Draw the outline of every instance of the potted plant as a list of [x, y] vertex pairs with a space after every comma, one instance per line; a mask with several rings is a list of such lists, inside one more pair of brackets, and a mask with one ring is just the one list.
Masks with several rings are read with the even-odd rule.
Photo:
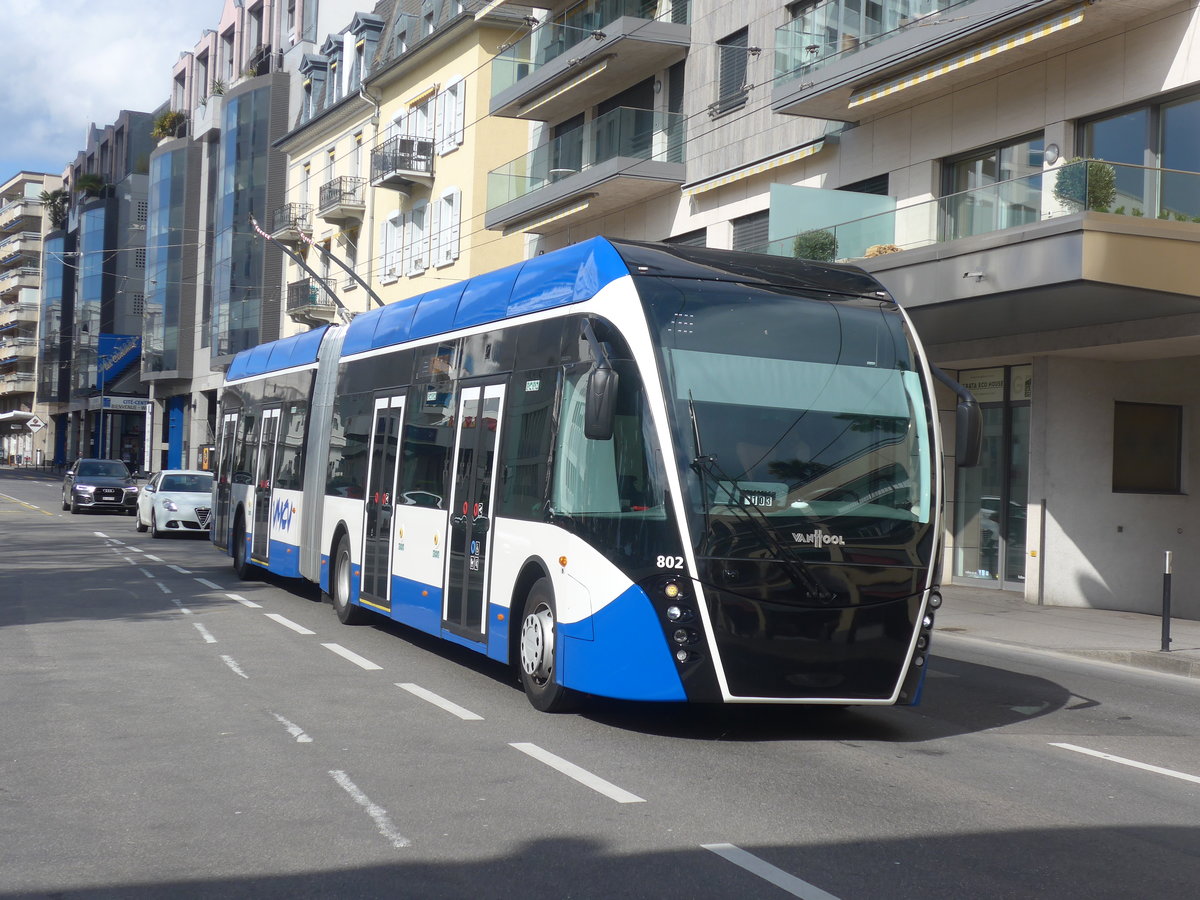
[[1116, 197], [1115, 170], [1112, 165], [1100, 161], [1075, 158], [1058, 169], [1052, 195], [1070, 209], [1108, 212]]
[[151, 133], [152, 138], [159, 139], [178, 137], [181, 129], [186, 122], [186, 117], [183, 112], [175, 110], [167, 110], [156, 117]]
[[83, 173], [75, 179], [74, 186], [75, 193], [94, 197], [99, 196], [103, 193], [107, 186], [105, 180], [101, 175], [94, 173]]
[[836, 236], [832, 231], [822, 229], [804, 232], [795, 237], [793, 247], [793, 255], [797, 258], [823, 262], [832, 262], [837, 258], [838, 244]]
[[66, 227], [68, 217], [69, 201], [69, 195], [67, 191], [60, 189], [50, 191], [42, 191], [38, 198], [43, 204], [53, 230], [60, 230]]

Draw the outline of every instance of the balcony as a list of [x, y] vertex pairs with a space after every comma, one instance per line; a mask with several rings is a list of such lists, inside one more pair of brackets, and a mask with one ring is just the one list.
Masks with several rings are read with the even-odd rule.
[[431, 140], [400, 136], [393, 136], [371, 151], [371, 186], [376, 187], [387, 187], [407, 192], [415, 184], [431, 185], [433, 176], [433, 144]]
[[43, 203], [39, 200], [28, 198], [24, 198], [8, 202], [0, 208], [0, 234], [20, 229], [25, 230], [39, 227]]
[[685, 115], [622, 107], [612, 110], [489, 173], [485, 228], [510, 233], [520, 231], [547, 233], [549, 225], [569, 218], [580, 222], [679, 188], [684, 179]]
[[0, 266], [22, 257], [35, 259], [40, 255], [41, 243], [41, 234], [36, 232], [20, 232], [0, 242]]
[[337, 307], [327, 289], [314, 279], [307, 278], [287, 284], [286, 297], [285, 309], [292, 321], [313, 324], [335, 321], [337, 317]]
[[0, 272], [0, 301], [8, 301], [19, 295], [20, 291], [24, 289], [37, 289], [40, 284], [40, 268], [24, 266]]
[[366, 180], [362, 178], [342, 176], [333, 179], [320, 187], [317, 215], [322, 219], [333, 224], [362, 220], [365, 212], [365, 190]]
[[302, 235], [311, 237], [312, 229], [312, 204], [290, 203], [276, 209], [273, 215], [271, 236], [280, 243], [296, 245], [302, 242]]
[[553, 18], [495, 57], [492, 63], [491, 115], [548, 121], [565, 118], [623, 90], [686, 57], [690, 44], [690, 0], [585, 0]]
[[192, 109], [191, 132], [193, 139], [200, 141], [216, 140], [219, 136], [222, 125], [224, 99], [223, 95], [211, 95]]
[[971, 79], [1018, 69], [1066, 47], [1084, 44], [1148, 19], [1149, 14], [1176, 6], [1175, 0], [1143, 0], [1137, 3], [1069, 3], [1064, 0], [878, 0], [866, 4], [858, 0], [825, 0], [776, 30], [772, 110], [781, 113], [845, 121], [868, 120], [949, 92], [963, 77], [944, 77], [968, 68]]
[[37, 324], [39, 316], [39, 305], [35, 302], [22, 301], [17, 303], [0, 306], [0, 334], [7, 334], [25, 324]]
[[19, 371], [7, 373], [0, 377], [0, 392], [7, 393], [32, 393], [35, 389], [35, 374], [31, 372], [23, 372]]
[[[913, 315], [925, 340], [933, 344], [981, 340], [1132, 322], [1147, 328], [1152, 320], [1200, 311], [1200, 284], [1193, 275], [1195, 254], [1200, 253], [1200, 174], [1088, 161], [847, 221], [823, 223], [811, 217], [803, 234], [774, 241], [761, 249], [772, 255], [814, 257], [809, 248], [824, 247], [828, 260], [851, 261], [874, 273]], [[845, 194], [809, 188], [811, 199], [788, 199], [789, 213], [799, 202], [816, 209], [823, 194]]]
[[17, 363], [23, 360], [36, 360], [38, 350], [36, 337], [17, 337], [7, 336], [0, 339], [0, 366]]

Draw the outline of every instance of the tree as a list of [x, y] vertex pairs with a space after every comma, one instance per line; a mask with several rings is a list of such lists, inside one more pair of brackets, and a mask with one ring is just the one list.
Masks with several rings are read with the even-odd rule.
[[1054, 197], [1066, 206], [1078, 210], [1083, 209], [1108, 213], [1116, 196], [1115, 169], [1110, 164], [1094, 160], [1085, 161], [1076, 157], [1058, 170], [1053, 191]]
[[822, 262], [832, 262], [837, 258], [838, 244], [836, 236], [831, 230], [813, 230], [798, 234], [794, 240], [793, 253], [796, 258]]
[[69, 207], [69, 195], [67, 191], [62, 189], [58, 189], [51, 191], [42, 191], [39, 197], [44, 206], [47, 215], [54, 230], [60, 230], [66, 227]]

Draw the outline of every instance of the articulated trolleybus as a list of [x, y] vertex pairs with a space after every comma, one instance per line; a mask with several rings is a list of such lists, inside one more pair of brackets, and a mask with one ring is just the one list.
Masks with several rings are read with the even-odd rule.
[[[930, 367], [906, 316], [878, 282], [857, 268], [747, 254], [597, 238], [315, 330], [246, 351], [232, 360], [222, 392], [213, 541], [231, 555], [242, 578], [258, 567], [319, 583], [347, 625], [384, 616], [512, 665], [535, 708], [565, 710], [582, 694], [634, 700], [744, 703], [913, 704], [919, 699], [938, 594], [942, 523], [941, 449]], [[978, 408], [959, 388], [960, 445], [978, 437]]]

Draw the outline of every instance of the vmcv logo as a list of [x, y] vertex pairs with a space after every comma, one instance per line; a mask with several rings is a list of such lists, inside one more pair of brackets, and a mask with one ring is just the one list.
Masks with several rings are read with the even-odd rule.
[[286, 532], [290, 529], [295, 509], [292, 505], [290, 500], [279, 498], [274, 502], [271, 514], [271, 523], [279, 529]]
[[844, 537], [840, 535], [833, 535], [824, 533], [817, 529], [809, 533], [792, 533], [793, 540], [799, 544], [807, 544], [815, 547], [819, 547], [823, 545], [833, 545], [842, 546], [845, 544]]

